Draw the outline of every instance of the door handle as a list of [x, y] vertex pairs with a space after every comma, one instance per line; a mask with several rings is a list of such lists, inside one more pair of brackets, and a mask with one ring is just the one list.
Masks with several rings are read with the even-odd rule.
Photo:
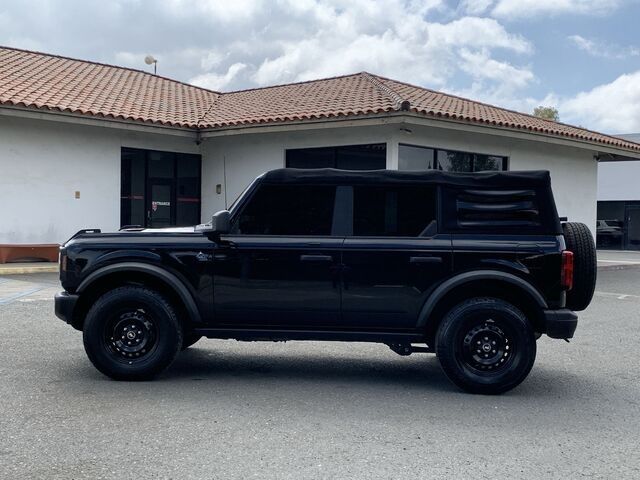
[[409, 258], [409, 263], [414, 264], [438, 264], [442, 263], [442, 259], [441, 257], [429, 256], [413, 256]]
[[300, 261], [305, 262], [333, 262], [333, 257], [330, 255], [308, 255], [302, 254], [304, 255], [300, 255]]

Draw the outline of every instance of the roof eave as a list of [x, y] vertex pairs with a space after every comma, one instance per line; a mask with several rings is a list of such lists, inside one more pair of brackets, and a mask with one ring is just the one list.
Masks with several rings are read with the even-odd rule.
[[201, 138], [207, 138], [254, 133], [267, 133], [280, 131], [307, 130], [342, 127], [376, 125], [401, 124], [411, 124], [502, 136], [532, 141], [539, 141], [590, 150], [596, 155], [601, 154], [611, 155], [618, 159], [625, 160], [640, 160], [640, 151], [631, 150], [617, 146], [573, 137], [565, 136], [530, 130], [444, 117], [438, 117], [415, 112], [392, 111], [374, 114], [354, 115], [339, 117], [280, 122], [247, 123], [211, 128], [202, 128], [201, 133]]
[[92, 126], [141, 131], [155, 133], [159, 133], [196, 138], [198, 130], [194, 127], [131, 119], [103, 116], [85, 113], [78, 113], [54, 109], [44, 108], [29, 107], [6, 104], [0, 104], [0, 115], [10, 116], [24, 118]]

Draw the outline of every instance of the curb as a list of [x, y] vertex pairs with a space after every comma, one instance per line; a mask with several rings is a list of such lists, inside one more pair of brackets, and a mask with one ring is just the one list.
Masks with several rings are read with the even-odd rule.
[[640, 268], [640, 263], [636, 263], [638, 264], [620, 264], [602, 265], [598, 265], [597, 270], [600, 271], [624, 270], [631, 269], [636, 269]]
[[6, 266], [6, 264], [0, 267], [0, 276], [4, 275], [21, 274], [48, 273], [56, 273], [59, 271], [58, 264], [50, 265], [16, 266]]

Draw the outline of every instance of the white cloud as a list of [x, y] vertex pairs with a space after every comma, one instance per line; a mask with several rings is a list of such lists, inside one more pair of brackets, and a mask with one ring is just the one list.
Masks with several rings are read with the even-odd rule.
[[[481, 52], [485, 58], [494, 60], [494, 65], [507, 64], [493, 58], [495, 52], [504, 52], [517, 55], [530, 54], [533, 49], [530, 43], [522, 36], [510, 33], [497, 20], [489, 18], [465, 17], [445, 23], [429, 21], [422, 5], [386, 0], [387, 5], [374, 9], [366, 8], [360, 9], [348, 4], [341, 9], [313, 13], [318, 25], [302, 38], [284, 39], [278, 43], [279, 51], [263, 60], [250, 78], [258, 85], [263, 85], [331, 76], [365, 70], [432, 87], [443, 87], [456, 73], [469, 73], [459, 67], [462, 49], [468, 54]], [[484, 80], [500, 83], [512, 79], [496, 76], [484, 76]], [[391, 11], [402, 12], [391, 16], [385, 13]]]
[[596, 130], [614, 133], [627, 133], [640, 132], [640, 70], [633, 73], [621, 75], [610, 83], [598, 86], [589, 91], [581, 92], [574, 96], [568, 98], [560, 99], [557, 103], [561, 119], [569, 123], [580, 124]]
[[[534, 48], [526, 38], [506, 28], [500, 19], [477, 16], [489, 11], [496, 0], [474, 0], [454, 9], [450, 0], [169, 0], [153, 3], [136, 0], [113, 0], [95, 3], [82, 0], [15, 2], [0, 9], [0, 43], [18, 46], [41, 45], [40, 50], [146, 70], [153, 70], [144, 64], [144, 55], [151, 54], [158, 59], [158, 74], [216, 89], [229, 90], [337, 75], [365, 70], [433, 88], [446, 88], [452, 84], [467, 85], [472, 81], [481, 91], [494, 92], [520, 88], [533, 77], [528, 63]], [[474, 57], [486, 62], [478, 73], [470, 68]], [[74, 25], [74, 29], [60, 29], [59, 25]]]
[[460, 10], [470, 15], [478, 15], [485, 14], [489, 8], [492, 4], [493, 6], [494, 0], [463, 0], [460, 5]]
[[499, 83], [504, 93], [513, 91], [525, 87], [536, 78], [529, 69], [515, 67], [506, 62], [501, 62], [491, 58], [486, 51], [477, 52], [473, 52], [467, 49], [462, 49], [459, 53], [462, 61], [460, 68], [475, 79], [486, 79], [495, 81]]
[[531, 17], [541, 15], [574, 14], [601, 15], [609, 13], [616, 9], [620, 4], [622, 0], [499, 0], [492, 11], [492, 15], [499, 18], [506, 18], [510, 19]]
[[191, 83], [197, 86], [217, 91], [223, 90], [226, 87], [235, 79], [237, 75], [245, 69], [248, 65], [241, 63], [233, 63], [224, 74], [210, 73], [199, 75], [191, 79]]
[[588, 39], [579, 35], [572, 35], [567, 38], [580, 49], [593, 56], [597, 57], [617, 59], [623, 59], [634, 56], [640, 56], [640, 48], [628, 46], [626, 47], [606, 43]]

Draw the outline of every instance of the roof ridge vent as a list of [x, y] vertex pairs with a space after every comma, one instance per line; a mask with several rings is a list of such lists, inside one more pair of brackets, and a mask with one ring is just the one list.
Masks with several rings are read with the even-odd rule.
[[363, 76], [379, 90], [386, 95], [393, 101], [395, 105], [395, 109], [401, 111], [409, 111], [411, 107], [409, 100], [405, 99], [395, 91], [383, 83], [376, 77], [372, 75], [367, 72], [363, 72]]

